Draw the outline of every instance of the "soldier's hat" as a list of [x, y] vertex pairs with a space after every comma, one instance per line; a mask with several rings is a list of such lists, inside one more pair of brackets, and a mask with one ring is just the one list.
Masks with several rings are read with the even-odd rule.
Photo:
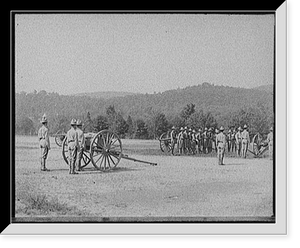
[[231, 130], [229, 128], [228, 133], [231, 133]]
[[270, 127], [270, 131], [273, 131], [273, 127]]
[[208, 131], [212, 131], [212, 130], [211, 126], [208, 130]]
[[244, 129], [248, 128], [247, 127], [246, 123], [244, 126]]
[[194, 134], [196, 132], [194, 128], [192, 131]]
[[172, 129], [175, 129], [175, 126], [172, 126]]
[[77, 125], [76, 119], [72, 119], [70, 125], [73, 126]]
[[182, 127], [179, 129], [182, 131], [185, 129]]
[[215, 131], [217, 133], [220, 131], [216, 128]]
[[199, 127], [198, 131], [202, 131], [201, 127], [200, 129]]
[[237, 129], [240, 131], [243, 129], [240, 127]]
[[207, 129], [207, 127], [205, 127], [205, 132]]
[[186, 129], [188, 129], [186, 125], [184, 129], [188, 130]]
[[192, 128], [189, 128], [189, 131], [192, 131]]
[[83, 125], [81, 120], [79, 118], [76, 123], [77, 126], [82, 126]]
[[224, 127], [222, 125], [219, 130], [222, 131], [224, 131]]
[[43, 123], [47, 123], [47, 121], [48, 123], [47, 118], [45, 113], [42, 117], [41, 121], [42, 125]]

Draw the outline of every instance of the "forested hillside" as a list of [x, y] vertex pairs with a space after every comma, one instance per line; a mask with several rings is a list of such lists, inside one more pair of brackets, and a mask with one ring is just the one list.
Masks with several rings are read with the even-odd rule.
[[273, 90], [248, 89], [214, 85], [207, 83], [180, 89], [166, 91], [161, 93], [128, 95], [121, 97], [115, 97], [107, 99], [87, 96], [74, 96], [61, 95], [44, 91], [28, 93], [23, 92], [15, 94], [15, 129], [17, 134], [35, 134], [40, 125], [39, 120], [44, 113], [48, 116], [50, 131], [54, 133], [60, 129], [68, 130], [71, 118], [79, 118], [83, 120], [87, 129], [91, 131], [96, 131], [106, 128], [110, 128], [122, 136], [133, 138], [155, 138], [172, 125], [179, 126], [188, 125], [194, 128], [209, 126], [216, 127], [222, 125], [226, 127], [248, 124], [253, 132], [266, 132], [273, 121], [274, 116], [273, 101]]

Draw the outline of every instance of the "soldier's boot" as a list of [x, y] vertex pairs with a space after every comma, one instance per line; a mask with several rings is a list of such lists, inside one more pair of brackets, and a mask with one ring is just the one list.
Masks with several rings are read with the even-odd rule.
[[73, 173], [72, 172], [72, 161], [69, 160], [69, 174]]
[[46, 168], [46, 159], [42, 158], [41, 158], [41, 170], [44, 171], [50, 171], [50, 170]]
[[75, 172], [75, 161], [72, 162], [71, 174], [77, 174], [79, 173]]
[[40, 160], [41, 167], [41, 171], [44, 171], [45, 169], [44, 159], [42, 157]]

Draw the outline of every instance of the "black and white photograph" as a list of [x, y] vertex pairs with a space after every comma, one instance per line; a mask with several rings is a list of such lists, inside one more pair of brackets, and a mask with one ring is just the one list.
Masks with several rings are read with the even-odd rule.
[[277, 224], [276, 188], [277, 182], [277, 147], [276, 96], [279, 84], [283, 84], [276, 76], [276, 13], [267, 11], [247, 12], [200, 12], [66, 11], [17, 11], [12, 14], [13, 38], [14, 147], [13, 156], [13, 198], [12, 223], [34, 223], [163, 224]]

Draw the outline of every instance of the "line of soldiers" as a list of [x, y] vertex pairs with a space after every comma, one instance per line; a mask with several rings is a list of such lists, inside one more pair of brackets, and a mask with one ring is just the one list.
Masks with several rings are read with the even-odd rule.
[[224, 144], [227, 146], [228, 152], [236, 152], [237, 157], [242, 157], [246, 158], [246, 155], [250, 141], [250, 138], [247, 125], [245, 125], [243, 130], [240, 126], [237, 130], [235, 129], [229, 129], [226, 135], [223, 133], [224, 129], [222, 126], [219, 130], [217, 129], [209, 128], [205, 127], [203, 131], [200, 127], [197, 131], [186, 126], [184, 129], [182, 126], [177, 134], [176, 129], [173, 125], [170, 135], [171, 140], [172, 154], [174, 154], [174, 149], [177, 144], [177, 146], [179, 155], [186, 154], [192, 154], [201, 153], [205, 154], [210, 153], [214, 150], [218, 153], [218, 146], [217, 135], [221, 132], [225, 135], [225, 139]]
[[[69, 174], [79, 174], [75, 171], [80, 171], [81, 165], [81, 159], [83, 155], [83, 152], [85, 144], [85, 139], [84, 134], [82, 130], [82, 124], [81, 120], [72, 119], [70, 124], [71, 126], [70, 130], [66, 133], [66, 139], [68, 150]], [[38, 135], [40, 150], [40, 155], [41, 171], [50, 171], [46, 166], [46, 160], [50, 149], [49, 130], [47, 126], [48, 123], [46, 115], [44, 114], [41, 121], [42, 127], [38, 131]]]

